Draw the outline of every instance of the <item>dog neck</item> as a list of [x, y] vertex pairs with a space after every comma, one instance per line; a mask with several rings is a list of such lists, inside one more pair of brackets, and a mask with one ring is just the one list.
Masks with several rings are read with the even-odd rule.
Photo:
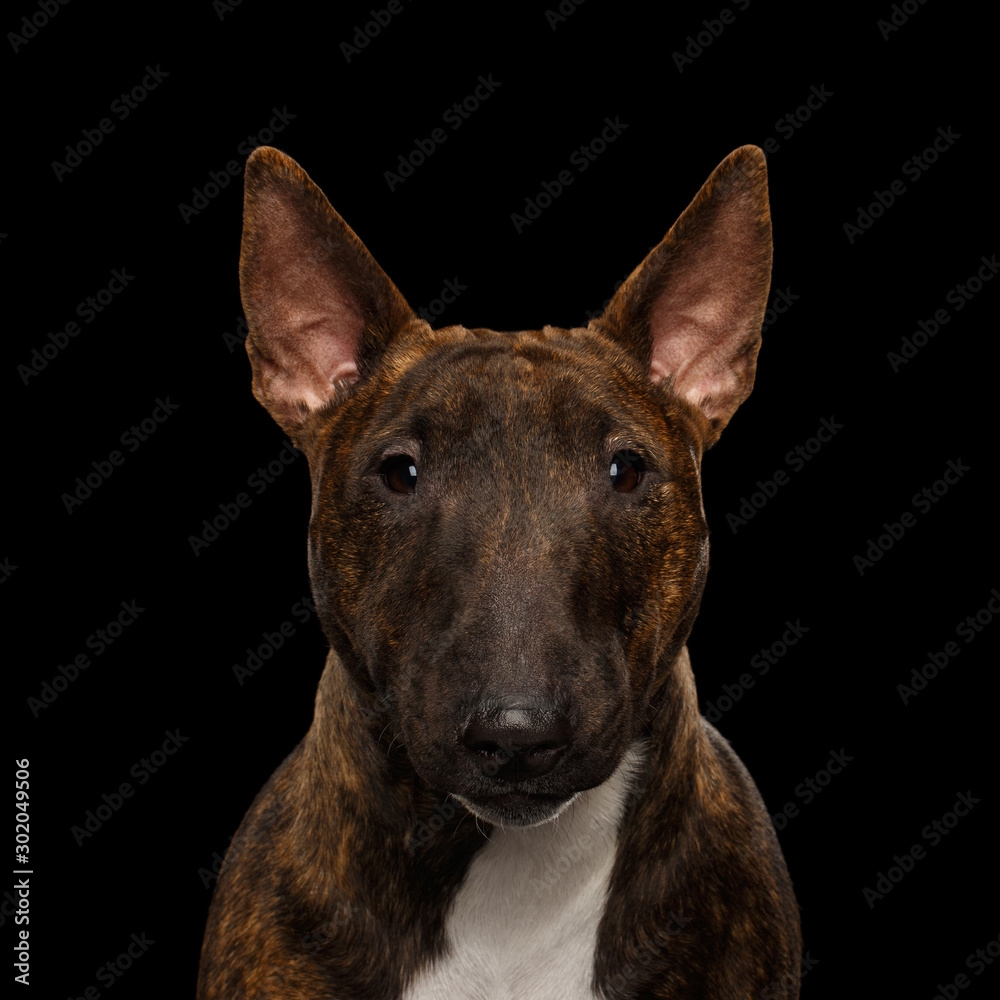
[[[692, 790], [702, 779], [704, 737], [686, 648], [669, 669], [665, 685], [672, 689], [647, 733], [635, 741], [611, 779], [580, 794], [555, 821], [530, 828], [501, 828], [481, 824], [450, 796], [428, 789], [415, 774], [405, 752], [343, 664], [331, 652], [319, 689], [313, 726], [285, 772], [296, 811], [289, 817], [291, 842], [311, 845], [308, 858], [299, 857], [299, 881], [321, 926], [319, 939], [339, 938], [343, 924], [366, 940], [365, 948], [337, 955], [341, 977], [361, 987], [371, 973], [371, 955], [380, 956], [380, 982], [397, 982], [406, 999], [507, 996], [497, 985], [545, 968], [569, 934], [572, 942], [542, 993], [513, 992], [510, 997], [591, 997], [595, 944], [608, 887], [621, 848], [620, 830], [633, 826], [677, 838], [687, 823]], [[518, 957], [533, 939], [543, 948], [528, 962]], [[482, 984], [482, 993], [468, 992], [470, 979]]]
[[473, 859], [447, 918], [447, 952], [417, 977], [404, 995], [405, 1000], [581, 1000], [593, 998], [594, 953], [611, 870], [615, 861], [620, 824], [645, 753], [645, 740], [636, 740], [612, 777], [598, 787], [579, 793], [557, 819], [529, 828], [492, 828], [487, 842]]

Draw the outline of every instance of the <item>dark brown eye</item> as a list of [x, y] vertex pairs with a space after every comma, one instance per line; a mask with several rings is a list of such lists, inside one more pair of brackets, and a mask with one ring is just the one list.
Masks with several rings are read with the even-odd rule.
[[636, 488], [641, 481], [644, 468], [643, 460], [639, 454], [630, 450], [626, 450], [614, 453], [610, 469], [610, 476], [612, 488], [619, 492], [627, 492]]
[[414, 493], [417, 476], [417, 471], [415, 460], [406, 455], [391, 456], [384, 460], [380, 468], [379, 472], [388, 488], [397, 493], [410, 494]]

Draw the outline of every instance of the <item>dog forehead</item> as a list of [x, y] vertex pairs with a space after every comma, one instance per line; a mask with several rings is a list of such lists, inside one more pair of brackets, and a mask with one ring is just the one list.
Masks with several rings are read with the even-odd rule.
[[582, 328], [567, 329], [548, 326], [541, 329], [512, 332], [449, 327], [401, 344], [383, 362], [389, 391], [381, 398], [396, 397], [395, 416], [418, 432], [441, 431], [467, 433], [489, 429], [549, 429], [565, 431], [575, 428], [592, 430], [594, 424], [641, 420], [645, 412], [653, 413], [647, 384], [636, 361], [624, 352], [612, 348], [604, 337]]

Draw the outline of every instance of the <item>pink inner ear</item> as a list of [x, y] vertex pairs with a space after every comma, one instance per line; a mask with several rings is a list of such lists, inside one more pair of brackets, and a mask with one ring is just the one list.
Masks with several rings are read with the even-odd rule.
[[250, 330], [248, 350], [254, 370], [254, 391], [282, 427], [291, 434], [311, 412], [324, 407], [336, 397], [337, 383], [356, 381], [365, 368], [414, 317], [412, 310], [354, 233], [298, 164], [276, 149], [261, 146], [248, 159], [245, 177], [244, 225], [240, 272], [242, 298]]
[[302, 214], [302, 205], [275, 192], [261, 198], [254, 224], [255, 233], [253, 265], [244, 276], [255, 346], [261, 359], [261, 388], [270, 408], [289, 413], [318, 409], [329, 402], [336, 382], [357, 380], [357, 351], [365, 324], [360, 306], [337, 271], [313, 222]]
[[358, 377], [356, 353], [363, 328], [361, 313], [350, 300], [330, 288], [325, 296], [321, 289], [311, 289], [313, 295], [280, 299], [275, 303], [275, 323], [268, 338], [268, 345], [274, 359], [282, 368], [281, 376], [268, 387], [275, 404], [304, 405], [310, 410], [322, 407], [329, 401], [334, 385], [339, 382], [355, 382]]
[[760, 321], [770, 273], [770, 236], [762, 240], [755, 216], [759, 209], [752, 200], [739, 193], [709, 207], [702, 217], [688, 222], [665, 264], [664, 279], [650, 314], [651, 358], [649, 375], [655, 382], [672, 375], [674, 392], [704, 411], [710, 420], [727, 420], [752, 387]]
[[675, 294], [662, 297], [655, 306], [651, 318], [652, 353], [649, 376], [655, 382], [672, 375], [674, 392], [694, 405], [703, 408], [710, 419], [718, 416], [706, 402], [710, 398], [731, 399], [739, 390], [746, 367], [735, 358], [745, 337], [740, 315], [731, 308], [723, 289], [712, 289], [709, 282], [700, 281], [698, 288], [675, 289]]

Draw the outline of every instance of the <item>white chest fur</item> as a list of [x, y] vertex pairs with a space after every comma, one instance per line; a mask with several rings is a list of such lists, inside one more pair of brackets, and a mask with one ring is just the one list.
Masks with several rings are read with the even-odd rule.
[[489, 843], [475, 856], [447, 919], [448, 954], [420, 975], [404, 995], [404, 1000], [594, 1000], [592, 981], [597, 930], [604, 907], [608, 881], [616, 852], [618, 827], [630, 781], [639, 759], [639, 748], [633, 747], [612, 777], [601, 786], [580, 794], [557, 819], [534, 828], [493, 829]]

